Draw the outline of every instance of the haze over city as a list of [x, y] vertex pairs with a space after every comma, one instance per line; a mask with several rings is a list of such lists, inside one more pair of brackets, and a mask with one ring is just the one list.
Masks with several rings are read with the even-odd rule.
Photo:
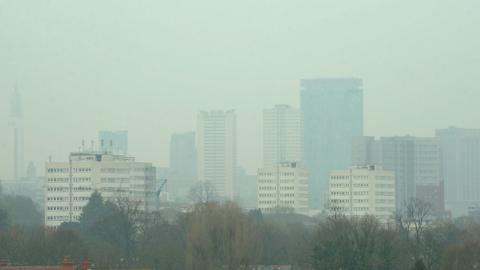
[[0, 270], [314, 270], [471, 270], [480, 268], [480, 0], [332, 1], [320, 0], [170, 1], [116, 1], [0, 0]]
[[32, 159], [38, 168], [42, 168], [50, 155], [55, 160], [64, 160], [71, 151], [77, 150], [83, 139], [89, 144], [101, 129], [125, 129], [129, 131], [129, 152], [140, 160], [150, 161], [159, 166], [168, 166], [169, 139], [172, 133], [196, 130], [196, 115], [199, 110], [235, 109], [237, 115], [238, 149], [238, 164], [253, 174], [261, 163], [262, 110], [279, 103], [299, 107], [299, 80], [303, 78], [332, 77], [357, 77], [363, 79], [365, 134], [379, 136], [401, 135], [432, 136], [435, 129], [451, 126], [478, 127], [479, 111], [476, 107], [479, 99], [480, 41], [478, 33], [480, 3], [476, 1], [406, 1], [396, 2], [374, 1], [243, 1], [242, 2], [208, 1], [143, 1], [139, 2], [95, 1], [68, 2], [60, 1], [0, 1], [0, 151], [0, 178], [12, 178], [11, 135], [8, 128], [11, 93], [16, 85], [23, 98], [25, 149], [25, 163]]

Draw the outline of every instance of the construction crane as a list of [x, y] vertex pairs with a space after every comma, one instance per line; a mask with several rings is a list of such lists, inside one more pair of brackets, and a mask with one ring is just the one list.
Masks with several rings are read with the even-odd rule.
[[159, 211], [160, 201], [160, 195], [167, 182], [167, 179], [162, 179], [158, 188], [156, 191], [156, 209], [157, 213]]

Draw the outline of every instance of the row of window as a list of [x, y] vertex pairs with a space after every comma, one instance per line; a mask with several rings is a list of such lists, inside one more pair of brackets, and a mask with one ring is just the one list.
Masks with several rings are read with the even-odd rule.
[[[68, 211], [70, 207], [68, 206], [50, 206], [52, 207], [47, 207], [47, 210], [50, 211]], [[83, 210], [83, 207], [77, 206], [73, 206], [72, 209], [74, 211], [79, 211]]]
[[378, 211], [385, 211], [392, 212], [396, 209], [395, 208], [391, 207], [376, 207], [375, 210]]
[[129, 178], [119, 178], [107, 177], [109, 178], [105, 177], [102, 177], [101, 180], [102, 183], [125, 183], [129, 181]]
[[394, 184], [376, 184], [376, 186], [375, 184], [376, 188], [394, 188]]
[[395, 203], [394, 200], [380, 199], [376, 199], [376, 203], [379, 204], [391, 204]]
[[69, 216], [47, 216], [47, 220], [50, 221], [67, 221], [69, 220]]
[[47, 191], [54, 192], [66, 192], [70, 189], [68, 188], [58, 187], [55, 187], [51, 188], [47, 188]]
[[378, 196], [393, 196], [394, 194], [394, 192], [376, 192], [375, 194]]
[[[69, 178], [48, 178], [47, 180], [48, 182], [63, 183], [67, 183], [69, 182]], [[91, 178], [89, 177], [75, 177], [71, 180], [74, 182], [90, 182], [91, 180]]]
[[[277, 201], [275, 200], [259, 200], [259, 204], [277, 204]], [[289, 204], [293, 204], [296, 202], [293, 200], [280, 200], [279, 203], [280, 205]]]
[[47, 172], [52, 173], [67, 173], [69, 172], [69, 168], [49, 168], [48, 167]]

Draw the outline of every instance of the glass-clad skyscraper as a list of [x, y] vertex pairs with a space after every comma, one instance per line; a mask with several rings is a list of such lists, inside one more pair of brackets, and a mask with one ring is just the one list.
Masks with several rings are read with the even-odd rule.
[[126, 155], [128, 151], [128, 131], [123, 130], [117, 131], [110, 131], [104, 130], [99, 132], [99, 137], [100, 151], [109, 153], [116, 154]]
[[348, 168], [351, 162], [352, 144], [353, 137], [363, 135], [363, 97], [362, 80], [355, 78], [331, 78], [327, 79], [307, 79], [301, 80], [301, 89], [300, 93], [301, 109], [304, 115], [304, 128], [305, 164], [310, 174], [310, 208], [323, 208], [327, 202], [328, 186], [328, 176], [330, 171]]

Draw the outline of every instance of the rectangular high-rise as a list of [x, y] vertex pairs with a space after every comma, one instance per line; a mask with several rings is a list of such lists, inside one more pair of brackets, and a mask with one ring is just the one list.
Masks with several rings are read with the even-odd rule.
[[104, 130], [99, 132], [99, 140], [100, 150], [104, 153], [109, 153], [122, 155], [126, 155], [128, 152], [128, 131], [124, 130], [114, 131], [110, 131]]
[[176, 133], [171, 136], [170, 145], [170, 167], [168, 179], [168, 190], [171, 195], [178, 198], [186, 198], [190, 189], [196, 180], [197, 178], [197, 154], [195, 142], [195, 132], [188, 132], [184, 133]]
[[329, 172], [333, 170], [343, 169], [350, 166], [352, 138], [363, 135], [363, 97], [362, 80], [354, 78], [333, 78], [331, 79], [305, 79], [301, 81], [300, 101], [304, 119], [304, 132], [305, 164], [310, 176], [310, 205], [314, 208], [323, 208], [327, 200]]
[[170, 169], [192, 180], [196, 179], [196, 161], [197, 157], [196, 155], [195, 136], [195, 132], [188, 132], [184, 133], [179, 133], [171, 135], [170, 146]]
[[236, 172], [236, 113], [231, 109], [230, 111], [211, 111], [209, 112], [203, 111], [198, 114], [197, 125], [197, 151], [198, 171], [197, 176], [199, 182], [208, 183], [212, 184], [216, 196], [220, 199], [224, 199], [233, 200], [233, 184]]
[[436, 130], [436, 136], [439, 140], [441, 149], [441, 155], [442, 177], [444, 181], [445, 197], [445, 205], [446, 209], [452, 211], [452, 215], [455, 217], [468, 214], [469, 210], [480, 206], [480, 129], [470, 129], [450, 127], [449, 129]]
[[287, 105], [275, 105], [275, 107], [271, 109], [265, 109], [263, 112], [263, 155], [264, 165], [274, 165], [283, 162], [303, 162], [303, 119], [302, 112], [298, 109], [293, 108]]
[[395, 172], [396, 180], [396, 186], [395, 190], [396, 194], [397, 209], [403, 206], [405, 202], [411, 198], [416, 196], [415, 188], [417, 184], [437, 184], [441, 181], [440, 174], [440, 151], [439, 144], [436, 138], [407, 136], [382, 137], [377, 140], [373, 137], [365, 136], [360, 137], [354, 137], [352, 145], [352, 165], [380, 165], [385, 169]]

